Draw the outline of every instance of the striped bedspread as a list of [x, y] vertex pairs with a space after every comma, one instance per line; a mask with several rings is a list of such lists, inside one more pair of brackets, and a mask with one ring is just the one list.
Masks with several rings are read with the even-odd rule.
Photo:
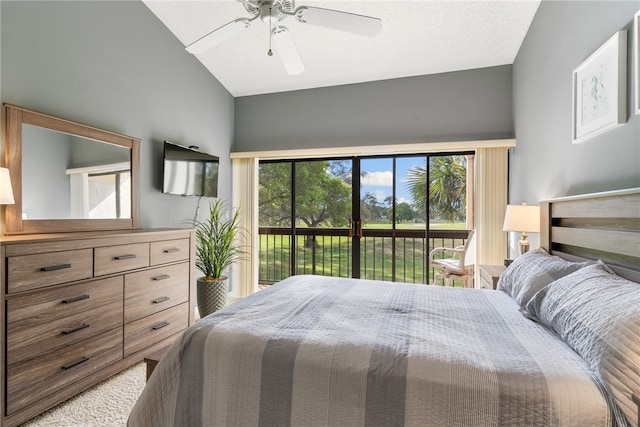
[[164, 355], [129, 417], [130, 426], [416, 426], [614, 426], [613, 416], [605, 395], [578, 355], [544, 327], [524, 317], [513, 300], [501, 291], [464, 289], [311, 276], [294, 276], [195, 323]]

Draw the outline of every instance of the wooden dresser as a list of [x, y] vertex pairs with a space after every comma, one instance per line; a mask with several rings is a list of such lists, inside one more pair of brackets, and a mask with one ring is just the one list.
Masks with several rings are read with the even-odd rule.
[[0, 241], [2, 261], [0, 268], [2, 288], [1, 371], [2, 385], [2, 426], [13, 426], [23, 422], [134, 364], [143, 360], [145, 356], [169, 345], [194, 320], [195, 286], [194, 234], [192, 230], [178, 229], [145, 229], [110, 232], [91, 232], [3, 237]]

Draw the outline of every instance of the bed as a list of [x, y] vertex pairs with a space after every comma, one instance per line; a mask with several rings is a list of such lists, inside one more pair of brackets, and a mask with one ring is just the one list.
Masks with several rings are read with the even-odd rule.
[[164, 355], [130, 415], [128, 426], [515, 426], [637, 426], [637, 407], [632, 397], [640, 393], [640, 189], [544, 201], [541, 248], [519, 257], [501, 277], [498, 291], [331, 278], [316, 276], [294, 276], [196, 322]]

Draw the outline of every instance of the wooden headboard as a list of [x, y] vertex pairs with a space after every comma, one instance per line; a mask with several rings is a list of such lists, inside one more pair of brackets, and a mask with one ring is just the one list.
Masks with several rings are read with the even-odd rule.
[[540, 202], [541, 224], [540, 245], [549, 252], [569, 260], [601, 259], [621, 276], [640, 283], [640, 188], [631, 189], [552, 199]]

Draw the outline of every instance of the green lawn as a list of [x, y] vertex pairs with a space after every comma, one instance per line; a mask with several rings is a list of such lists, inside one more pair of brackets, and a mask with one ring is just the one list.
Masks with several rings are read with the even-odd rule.
[[[433, 245], [454, 247], [464, 243], [462, 239], [432, 242], [428, 248], [425, 239], [421, 238], [396, 239], [396, 247], [394, 252], [391, 244], [392, 238], [368, 237], [361, 240], [361, 277], [370, 279], [404, 281], [420, 283], [427, 283], [431, 282], [432, 273], [428, 268], [428, 254]], [[341, 277], [350, 277], [352, 268], [352, 240], [347, 237], [333, 236], [317, 236], [314, 244], [303, 236], [297, 236], [295, 248], [296, 252], [296, 271], [292, 274], [314, 274]], [[272, 283], [291, 276], [291, 237], [283, 235], [260, 235], [259, 273], [260, 283]], [[430, 227], [435, 230], [460, 230], [465, 228], [463, 223], [450, 224], [442, 223]], [[376, 224], [376, 229], [391, 229], [391, 224]], [[424, 224], [412, 224], [403, 229], [424, 228]], [[392, 278], [392, 264], [395, 257], [396, 275]]]
[[[463, 222], [448, 223], [442, 222], [433, 222], [429, 225], [431, 230], [465, 230], [467, 225]], [[425, 229], [425, 223], [404, 222], [396, 224], [396, 229]], [[369, 229], [391, 229], [393, 224], [389, 223], [366, 223], [366, 221], [363, 225], [364, 228]]]

